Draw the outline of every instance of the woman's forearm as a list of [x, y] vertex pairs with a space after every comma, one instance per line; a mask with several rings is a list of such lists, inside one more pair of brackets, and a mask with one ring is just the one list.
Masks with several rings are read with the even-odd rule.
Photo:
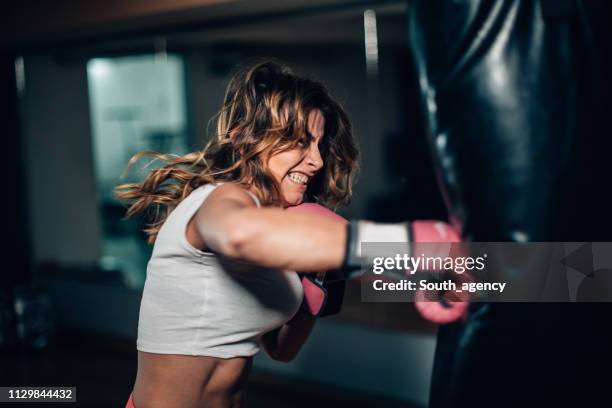
[[264, 335], [263, 338], [264, 346], [270, 356], [275, 359], [281, 361], [290, 361], [296, 356], [306, 341], [315, 323], [315, 318], [300, 310], [289, 322], [277, 329]]

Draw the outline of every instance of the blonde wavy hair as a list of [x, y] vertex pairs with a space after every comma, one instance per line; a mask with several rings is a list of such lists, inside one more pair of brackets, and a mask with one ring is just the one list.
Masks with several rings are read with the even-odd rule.
[[114, 188], [115, 197], [127, 205], [126, 219], [141, 213], [147, 217], [144, 230], [150, 244], [154, 243], [160, 228], [171, 211], [195, 189], [204, 184], [220, 182], [234, 182], [246, 188], [253, 187], [264, 206], [281, 206], [281, 188], [267, 168], [268, 159], [276, 153], [310, 144], [312, 137], [308, 131], [308, 113], [319, 108], [325, 119], [324, 135], [320, 145], [324, 166], [309, 183], [306, 193], [307, 199], [334, 208], [349, 201], [352, 193], [352, 184], [358, 168], [358, 151], [352, 135], [351, 125], [345, 112], [321, 83], [295, 75], [289, 68], [271, 60], [259, 60], [242, 66], [232, 77], [227, 88], [222, 108], [217, 115], [216, 134], [201, 151], [195, 151], [182, 156], [146, 151], [136, 154], [129, 160], [125, 174], [142, 157], [152, 157], [166, 163], [150, 171], [143, 182], [122, 184]]

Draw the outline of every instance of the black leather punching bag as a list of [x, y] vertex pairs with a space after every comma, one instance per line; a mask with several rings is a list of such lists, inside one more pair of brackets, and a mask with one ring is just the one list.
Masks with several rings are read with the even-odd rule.
[[[431, 149], [451, 219], [461, 224], [465, 237], [474, 241], [612, 241], [610, 208], [607, 192], [611, 176], [612, 132], [610, 40], [612, 36], [612, 14], [607, 0], [414, 0], [409, 3], [410, 45], [417, 73]], [[600, 406], [608, 405], [608, 371], [612, 363], [611, 308], [609, 304], [533, 303], [474, 303], [467, 321], [440, 327], [430, 397], [431, 407], [511, 407], [559, 405]]]

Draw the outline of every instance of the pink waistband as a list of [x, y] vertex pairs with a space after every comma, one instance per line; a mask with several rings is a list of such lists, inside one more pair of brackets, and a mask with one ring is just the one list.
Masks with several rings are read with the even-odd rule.
[[132, 394], [130, 394], [129, 398], [126, 405], [126, 408], [135, 408], [135, 406], [133, 402]]

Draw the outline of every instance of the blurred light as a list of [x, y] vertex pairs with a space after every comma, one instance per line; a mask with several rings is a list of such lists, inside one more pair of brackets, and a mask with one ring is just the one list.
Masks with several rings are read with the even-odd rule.
[[366, 10], [364, 13], [364, 31], [365, 45], [366, 67], [368, 75], [374, 76], [378, 76], [378, 45], [377, 32], [376, 15], [373, 10]]
[[436, 146], [439, 150], [443, 150], [446, 148], [448, 140], [447, 134], [444, 132], [442, 132], [437, 135], [437, 137], [435, 141]]
[[512, 231], [511, 234], [512, 239], [517, 242], [528, 242], [529, 240], [528, 234], [523, 231], [517, 231]]
[[14, 64], [17, 91], [20, 98], [24, 96], [25, 90], [25, 75], [24, 58], [21, 56], [19, 56], [15, 59]]
[[491, 77], [495, 85], [500, 88], [503, 88], [507, 82], [507, 74], [506, 70], [504, 66], [500, 64], [498, 64], [492, 67], [493, 69], [491, 73]]
[[91, 76], [98, 80], [107, 77], [110, 71], [110, 64], [111, 64], [108, 60], [104, 59], [93, 59], [89, 61], [87, 68], [88, 71]]

